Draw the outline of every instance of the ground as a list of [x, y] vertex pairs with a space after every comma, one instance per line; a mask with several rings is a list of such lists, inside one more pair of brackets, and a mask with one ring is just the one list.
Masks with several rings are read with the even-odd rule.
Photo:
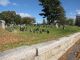
[[[80, 30], [80, 28], [75, 26], [66, 26], [64, 30], [62, 28], [58, 28], [58, 29], [52, 26], [46, 26], [48, 27], [40, 26], [35, 26], [37, 27], [33, 26], [27, 26], [27, 31], [21, 32], [23, 31], [19, 31], [19, 27], [18, 27], [12, 32], [10, 32], [6, 30], [0, 29], [0, 51], [4, 51], [12, 48], [18, 47], [24, 45], [30, 45], [38, 43], [52, 40], [57, 39], [64, 36], [77, 32], [79, 32]], [[36, 32], [34, 33], [29, 30], [32, 29], [32, 30], [36, 28], [42, 29], [46, 29], [50, 32], [49, 33], [45, 32], [39, 33], [41, 32]]]
[[73, 46], [61, 57], [60, 58], [59, 60], [80, 60], [80, 40]]

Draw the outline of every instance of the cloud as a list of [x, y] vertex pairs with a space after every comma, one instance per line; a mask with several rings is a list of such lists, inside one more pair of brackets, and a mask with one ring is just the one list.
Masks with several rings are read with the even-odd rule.
[[14, 5], [18, 5], [15, 3], [11, 4]]
[[0, 5], [2, 6], [6, 6], [10, 4], [11, 5], [16, 5], [16, 3], [13, 3], [8, 0], [0, 0]]
[[16, 13], [18, 14], [22, 17], [28, 17], [35, 18], [33, 16], [27, 13]]
[[80, 10], [76, 10], [77, 14], [80, 14]]
[[9, 0], [0, 0], [0, 5], [5, 6], [9, 4], [10, 4]]
[[71, 18], [75, 19], [75, 14], [76, 16], [75, 12], [68, 12], [66, 15], [67, 18]]

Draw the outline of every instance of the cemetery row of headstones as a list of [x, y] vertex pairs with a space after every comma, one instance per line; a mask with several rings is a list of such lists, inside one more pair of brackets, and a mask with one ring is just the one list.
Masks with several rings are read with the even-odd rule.
[[[23, 25], [20, 26], [20, 31], [25, 31], [29, 30], [29, 32], [37, 33], [41, 33], [45, 32], [49, 34], [51, 32], [47, 29], [46, 28], [48, 28], [48, 26], [44, 26], [42, 27], [46, 27], [44, 30], [44, 28], [40, 28], [41, 26], [42, 25], [37, 25], [37, 27], [33, 29], [31, 28], [27, 28], [27, 26]], [[8, 30], [10, 32], [11, 32], [15, 29], [16, 29], [14, 24], [8, 24], [6, 28], [5, 21], [4, 20], [0, 20], [0, 28], [2, 28]]]
[[49, 34], [51, 32], [47, 29], [45, 29], [38, 27], [33, 29], [31, 28], [28, 29], [27, 26], [22, 26], [24, 27], [20, 27], [20, 31], [27, 31], [35, 33], [43, 33], [44, 32]]

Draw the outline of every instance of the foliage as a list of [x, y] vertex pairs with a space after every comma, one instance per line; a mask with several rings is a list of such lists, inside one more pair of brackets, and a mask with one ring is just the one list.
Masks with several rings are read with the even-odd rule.
[[35, 23], [35, 19], [33, 18], [27, 17], [23, 17], [21, 22], [23, 23], [21, 24], [26, 24], [26, 25]]
[[47, 18], [47, 20], [49, 24], [54, 23], [54, 20], [58, 20], [62, 25], [64, 22], [65, 16], [65, 12], [62, 6], [61, 7], [61, 2], [58, 0], [39, 0], [41, 6], [43, 7], [42, 11], [43, 12], [39, 14], [45, 18]]
[[15, 19], [16, 13], [15, 11], [5, 11], [1, 12], [1, 17], [0, 17], [3, 21], [4, 19], [6, 23], [9, 24], [13, 23]]
[[0, 19], [5, 20], [5, 21], [7, 25], [12, 24], [17, 24], [17, 25], [21, 23], [28, 24], [30, 24], [35, 23], [35, 19], [31, 17], [25, 17], [23, 18], [19, 15], [15, 13], [17, 12], [13, 11], [4, 11], [0, 13]]
[[16, 15], [15, 18], [15, 20], [14, 20], [16, 24], [20, 24], [21, 23], [21, 19], [22, 19], [20, 15]]
[[67, 21], [67, 25], [74, 25], [74, 19], [70, 18], [68, 19], [67, 19], [66, 23]]

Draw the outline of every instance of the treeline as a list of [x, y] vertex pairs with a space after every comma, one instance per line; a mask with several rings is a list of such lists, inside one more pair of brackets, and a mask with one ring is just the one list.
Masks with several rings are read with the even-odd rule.
[[35, 22], [35, 18], [31, 17], [22, 17], [14, 11], [4, 11], [0, 13], [0, 20], [4, 20], [6, 23], [6, 25], [11, 24], [17, 24], [15, 25], [22, 24], [27, 24], [25, 25], [30, 24], [36, 23]]
[[54, 24], [55, 22], [55, 21], [59, 23], [60, 24], [64, 25], [65, 23], [65, 17], [66, 19], [65, 15], [65, 11], [61, 4], [60, 0], [39, 0], [40, 4], [40, 6], [44, 7], [42, 8], [42, 12], [39, 14], [44, 17], [42, 18], [46, 18], [49, 25], [50, 24]]
[[40, 11], [42, 11], [39, 15], [43, 16], [43, 19], [44, 17], [43, 21], [43, 25], [44, 23], [45, 25], [46, 21], [44, 20], [45, 18], [47, 20], [47, 25], [48, 24], [51, 25], [55, 25], [55, 23], [58, 27], [63, 26], [63, 30], [66, 24], [67, 25], [74, 25], [75, 24], [74, 19], [70, 18], [70, 19], [66, 17], [66, 11], [64, 9], [60, 0], [39, 0], [39, 1], [40, 4], [38, 5], [42, 6], [42, 10]]

